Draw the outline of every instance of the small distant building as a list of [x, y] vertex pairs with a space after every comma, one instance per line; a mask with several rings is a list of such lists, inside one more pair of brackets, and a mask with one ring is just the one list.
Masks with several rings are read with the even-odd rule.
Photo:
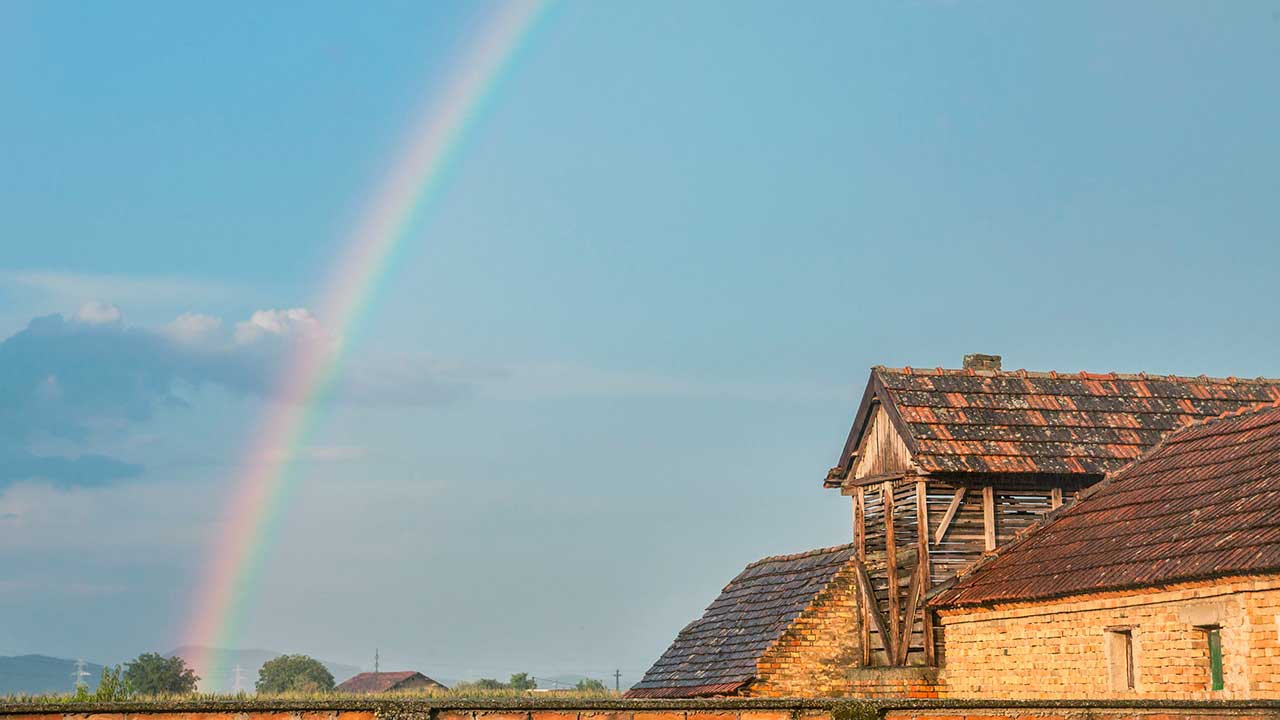
[[367, 672], [361, 673], [343, 682], [334, 689], [338, 692], [361, 694], [399, 692], [427, 690], [448, 690], [446, 686], [416, 671], [402, 671], [398, 672]]

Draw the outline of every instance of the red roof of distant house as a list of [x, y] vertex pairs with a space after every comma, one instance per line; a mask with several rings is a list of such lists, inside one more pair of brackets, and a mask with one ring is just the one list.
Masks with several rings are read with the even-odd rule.
[[922, 471], [933, 473], [1038, 473], [1099, 475], [1119, 469], [1159, 441], [1167, 433], [1204, 418], [1280, 399], [1280, 380], [1166, 376], [1145, 374], [1029, 372], [1025, 371], [889, 368], [873, 367], [867, 389], [837, 467], [826, 482], [838, 486], [866, 427], [873, 401], [882, 405]]
[[1170, 435], [1147, 455], [1096, 486], [1079, 501], [1002, 550], [932, 600], [934, 606], [955, 606], [1035, 600], [1099, 591], [1159, 585], [1233, 575], [1280, 572], [1280, 407], [1272, 405], [1200, 422]]
[[417, 678], [421, 678], [427, 682], [443, 688], [444, 686], [417, 671], [401, 671], [397, 672], [381, 672], [377, 673], [369, 672], [360, 673], [337, 686], [335, 690], [342, 692], [359, 693], [373, 693], [394, 691], [405, 682]]

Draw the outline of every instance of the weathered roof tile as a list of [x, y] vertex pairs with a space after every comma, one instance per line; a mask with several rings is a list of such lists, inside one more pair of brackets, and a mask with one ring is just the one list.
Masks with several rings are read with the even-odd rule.
[[399, 686], [407, 681], [419, 679], [442, 689], [446, 687], [417, 671], [396, 671], [394, 672], [363, 672], [356, 675], [340, 684], [334, 690], [338, 692], [357, 693], [374, 693], [395, 691]]
[[[1200, 419], [1280, 399], [1279, 380], [1193, 377], [1011, 371], [929, 370], [875, 367], [868, 389], [894, 410], [915, 463], [925, 472], [958, 473], [1050, 473], [1101, 474], [1121, 467], [1157, 442], [1162, 435]], [[864, 417], [860, 414], [840, 461], [840, 467], [848, 467]]]
[[933, 599], [933, 605], [950, 606], [1034, 600], [1090, 592], [1240, 574], [1280, 571], [1280, 407], [1271, 406], [1203, 421], [1173, 433], [1149, 453], [1094, 488], [1080, 501], [1006, 548]]
[[626, 697], [689, 697], [732, 693], [756, 677], [758, 660], [850, 560], [855, 552], [852, 544], [795, 554], [765, 558], [749, 565], [723, 589], [722, 593], [707, 609], [702, 617], [686, 626], [667, 650], [628, 693]]

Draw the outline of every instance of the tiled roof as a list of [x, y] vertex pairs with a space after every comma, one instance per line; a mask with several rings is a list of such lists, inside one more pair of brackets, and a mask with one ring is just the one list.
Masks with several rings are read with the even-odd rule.
[[1233, 414], [1199, 423], [1171, 435], [1143, 458], [1098, 485], [1081, 500], [1009, 546], [933, 599], [933, 605], [948, 606], [1043, 599], [1086, 592], [1163, 584], [1230, 575], [1280, 571], [1280, 408], [1270, 405], [1263, 409]]
[[875, 367], [863, 402], [838, 467], [847, 468], [867, 419], [867, 409], [872, 398], [881, 401], [922, 471], [937, 473], [1045, 473], [1102, 474], [1124, 466], [1168, 432], [1200, 419], [1280, 398], [1280, 380], [1081, 373], [893, 368]]
[[756, 677], [757, 661], [849, 561], [855, 553], [852, 544], [797, 554], [765, 558], [749, 565], [724, 588], [720, 596], [708, 607], [703, 616], [683, 629], [669, 648], [628, 692], [626, 697], [684, 697], [732, 693]]
[[361, 693], [368, 693], [389, 692], [394, 690], [402, 683], [410, 679], [419, 678], [438, 685], [435, 681], [416, 671], [399, 671], [395, 672], [381, 672], [377, 673], [369, 672], [360, 673], [338, 685], [335, 690], [340, 692]]

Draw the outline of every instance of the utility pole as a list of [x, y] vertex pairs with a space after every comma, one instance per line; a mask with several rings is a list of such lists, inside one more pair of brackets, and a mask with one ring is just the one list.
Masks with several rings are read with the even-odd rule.
[[73, 674], [74, 682], [74, 687], [77, 691], [82, 687], [88, 687], [84, 679], [84, 678], [90, 675], [85, 669], [85, 662], [82, 658], [76, 660], [76, 669]]
[[379, 681], [380, 671], [380, 650], [377, 648], [375, 648], [375, 669], [374, 673], [375, 677], [375, 684]]
[[620, 669], [615, 669], [614, 678], [615, 676], [615, 692], [620, 692]]
[[234, 668], [234, 691], [237, 695], [243, 692], [243, 670], [241, 665], [237, 664]]

